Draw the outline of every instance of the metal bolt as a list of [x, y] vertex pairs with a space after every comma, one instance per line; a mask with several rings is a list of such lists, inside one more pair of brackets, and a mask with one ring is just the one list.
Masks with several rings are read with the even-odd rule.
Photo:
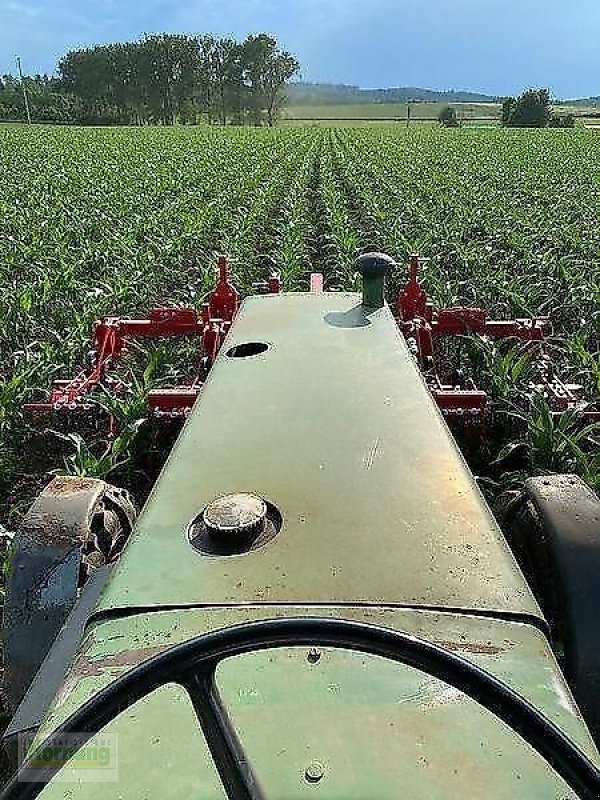
[[319, 762], [315, 761], [310, 764], [307, 768], [305, 772], [305, 778], [307, 782], [312, 783], [318, 783], [323, 778], [324, 774], [324, 766]]
[[311, 648], [308, 653], [307, 659], [310, 664], [315, 664], [319, 662], [321, 658], [321, 652], [316, 648]]

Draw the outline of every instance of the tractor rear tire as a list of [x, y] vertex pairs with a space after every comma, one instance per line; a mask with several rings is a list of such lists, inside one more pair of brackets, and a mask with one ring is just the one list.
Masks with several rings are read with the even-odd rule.
[[600, 498], [576, 475], [550, 475], [525, 481], [524, 491], [505, 504], [499, 516], [507, 537], [531, 584], [550, 624], [556, 652], [581, 710], [596, 740], [600, 742]]

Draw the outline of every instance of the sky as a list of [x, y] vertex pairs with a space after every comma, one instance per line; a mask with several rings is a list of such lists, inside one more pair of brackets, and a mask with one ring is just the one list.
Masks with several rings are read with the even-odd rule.
[[296, 54], [302, 65], [302, 80], [350, 84], [368, 88], [411, 86], [438, 89], [466, 89], [500, 95], [517, 93], [530, 86], [549, 86], [557, 99], [600, 95], [600, 0], [143, 0], [0, 0], [0, 73], [15, 71], [14, 56], [20, 55], [25, 73], [54, 72], [59, 57], [70, 49], [96, 44], [136, 39], [143, 33], [167, 32], [210, 33], [243, 39], [248, 33], [265, 32], [274, 34], [282, 46]]

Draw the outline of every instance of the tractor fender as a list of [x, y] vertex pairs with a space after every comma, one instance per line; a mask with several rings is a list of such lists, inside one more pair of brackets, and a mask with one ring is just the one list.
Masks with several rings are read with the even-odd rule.
[[136, 512], [127, 492], [96, 479], [75, 477], [55, 477], [45, 488], [33, 503], [13, 539], [9, 555], [4, 614], [4, 698], [10, 711], [16, 710], [76, 602], [80, 592], [90, 575], [97, 569], [116, 560], [134, 524]]
[[43, 662], [32, 681], [2, 736], [5, 751], [15, 769], [19, 766], [64, 680], [70, 665], [83, 639], [87, 623], [115, 565], [108, 565], [96, 570], [88, 579], [66, 621], [54, 640]]
[[503, 521], [514, 549], [525, 561], [525, 570], [532, 580], [553, 631], [558, 656], [564, 661], [564, 670], [588, 725], [596, 736], [600, 736], [600, 499], [582, 479], [574, 475], [550, 475], [528, 479], [525, 483], [523, 493], [505, 508]]

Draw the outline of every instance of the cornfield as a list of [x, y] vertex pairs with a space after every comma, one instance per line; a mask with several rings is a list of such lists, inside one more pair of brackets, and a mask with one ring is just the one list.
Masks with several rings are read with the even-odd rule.
[[[110, 440], [102, 429], [64, 430], [56, 420], [33, 420], [22, 412], [23, 401], [42, 396], [54, 378], [68, 376], [85, 362], [92, 322], [104, 314], [142, 314], [155, 303], [198, 304], [213, 281], [215, 252], [225, 252], [232, 259], [236, 283], [244, 293], [273, 269], [280, 270], [286, 290], [305, 289], [310, 271], [324, 272], [326, 288], [356, 288], [353, 263], [358, 253], [375, 248], [392, 254], [400, 264], [415, 250], [430, 259], [423, 279], [436, 305], [481, 305], [494, 315], [509, 317], [548, 315], [552, 321], [551, 356], [567, 378], [584, 385], [589, 399], [600, 397], [600, 138], [595, 131], [446, 130], [384, 126], [355, 128], [214, 129], [210, 128], [75, 129], [3, 127], [0, 133], [0, 520], [12, 525], [53, 469], [110, 478], [113, 482], [143, 486], [145, 468], [139, 454], [146, 451], [144, 393], [174, 379], [178, 358], [162, 347], [141, 354], [150, 366], [130, 380], [131, 394], [114, 412], [119, 418], [119, 437]], [[542, 399], [520, 403], [528, 378], [528, 359], [518, 346], [473, 340], [454, 353], [493, 397], [493, 419], [482, 453], [466, 453], [485, 487], [519, 480], [518, 470], [494, 474], [484, 469], [519, 441], [527, 451], [527, 472], [575, 471], [600, 488], [599, 426], [582, 425], [576, 414], [553, 417]]]

